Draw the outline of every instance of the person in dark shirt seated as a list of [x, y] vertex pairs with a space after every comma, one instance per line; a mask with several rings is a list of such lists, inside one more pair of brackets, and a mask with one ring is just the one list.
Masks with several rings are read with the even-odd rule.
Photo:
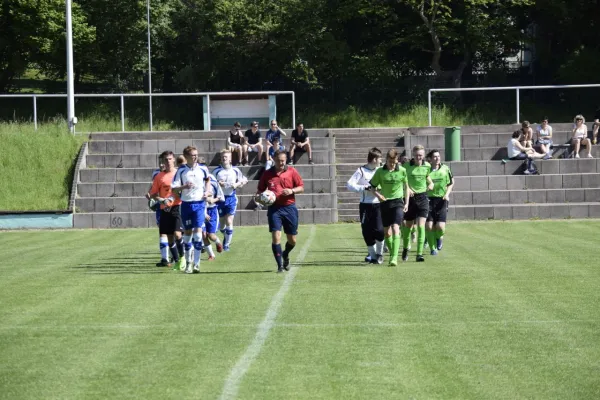
[[298, 123], [296, 129], [292, 131], [291, 138], [290, 150], [289, 159], [289, 165], [293, 165], [294, 159], [294, 152], [299, 151], [308, 152], [309, 160], [309, 164], [314, 164], [312, 157], [312, 151], [308, 133], [304, 128], [303, 123]]
[[244, 138], [244, 134], [241, 128], [240, 122], [235, 122], [233, 129], [229, 130], [228, 143], [228, 150], [233, 154], [237, 154], [237, 160], [243, 164], [241, 165], [245, 165], [245, 161], [242, 157], [242, 145]]
[[243, 156], [246, 161], [248, 161], [248, 152], [258, 152], [257, 163], [262, 163], [263, 147], [261, 133], [259, 129], [258, 121], [253, 121], [251, 124], [251, 128], [245, 132], [245, 139], [243, 147]]

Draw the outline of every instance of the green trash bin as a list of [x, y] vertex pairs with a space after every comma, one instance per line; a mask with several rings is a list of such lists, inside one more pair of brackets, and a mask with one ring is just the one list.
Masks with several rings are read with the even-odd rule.
[[461, 161], [461, 128], [457, 126], [453, 127], [449, 127], [445, 128], [444, 132], [445, 138], [445, 161]]

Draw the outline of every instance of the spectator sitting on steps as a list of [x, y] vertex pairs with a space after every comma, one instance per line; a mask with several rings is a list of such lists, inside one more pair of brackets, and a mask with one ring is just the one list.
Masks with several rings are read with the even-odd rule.
[[596, 110], [594, 118], [593, 131], [593, 138], [592, 143], [593, 145], [597, 144], [597, 141], [598, 131], [600, 127], [600, 105]]
[[542, 154], [549, 154], [551, 157], [551, 148], [553, 143], [552, 139], [552, 135], [553, 131], [551, 126], [548, 123], [548, 118], [544, 117], [540, 125], [536, 129], [536, 133], [537, 137], [536, 144], [540, 149]]
[[521, 144], [524, 147], [528, 148], [532, 148], [533, 140], [533, 131], [530, 125], [530, 121], [523, 121], [521, 131], [520, 129], [521, 134], [518, 140]]
[[[543, 158], [546, 159], [550, 158], [549, 153], [544, 154], [538, 153], [532, 148], [528, 148], [522, 145], [518, 140], [523, 131], [517, 129], [512, 135], [512, 137], [508, 143], [507, 148], [508, 156], [510, 160], [530, 160]], [[528, 170], [531, 168], [529, 168], [531, 161], [528, 166]]]
[[588, 137], [588, 129], [585, 123], [585, 118], [581, 115], [577, 115], [574, 119], [575, 125], [572, 132], [571, 145], [573, 149], [574, 158], [580, 158], [579, 153], [582, 144], [587, 147], [588, 151], [587, 158], [594, 158], [591, 154], [591, 142]]

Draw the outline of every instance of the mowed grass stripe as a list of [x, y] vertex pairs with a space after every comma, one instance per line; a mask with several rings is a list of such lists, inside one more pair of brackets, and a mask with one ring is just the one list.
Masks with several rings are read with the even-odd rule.
[[[355, 238], [348, 237], [349, 227], [329, 226], [319, 230], [318, 243], [329, 243], [331, 258], [323, 254], [328, 251], [317, 246], [311, 251], [281, 312], [280, 321], [248, 378], [240, 397], [245, 398], [259, 393], [262, 398], [286, 397], [303, 398], [585, 398], [598, 397], [600, 385], [598, 372], [600, 351], [593, 334], [600, 326], [600, 313], [595, 305], [600, 299], [596, 289], [600, 280], [598, 269], [581, 259], [564, 253], [556, 260], [551, 256], [565, 239], [581, 238], [581, 232], [600, 227], [597, 221], [563, 222], [456, 224], [448, 228], [445, 248], [438, 258], [428, 257], [425, 263], [415, 263], [413, 251], [410, 260], [395, 269], [367, 266], [361, 261], [365, 254], [358, 225], [354, 225]], [[528, 255], [523, 263], [511, 261], [509, 249], [521, 251], [546, 251], [546, 256]], [[527, 241], [541, 234], [547, 240], [541, 247]], [[592, 246], [595, 235], [584, 233], [583, 245]], [[571, 260], [566, 266], [562, 260]]]
[[[600, 273], [593, 260], [593, 251], [600, 225], [598, 221], [531, 221], [514, 223], [485, 222], [449, 224], [445, 248], [437, 258], [426, 256], [426, 263], [415, 263], [413, 250], [409, 262], [394, 268], [367, 265], [362, 260], [366, 254], [358, 224], [317, 226], [315, 239], [302, 263], [267, 340], [240, 387], [238, 398], [356, 398], [573, 398], [600, 398], [600, 346], [598, 342]], [[218, 398], [229, 372], [251, 341], [281, 283], [270, 250], [270, 236], [265, 227], [236, 229], [232, 251], [221, 255], [215, 263], [202, 262], [203, 274], [190, 276], [153, 267], [158, 257], [157, 230], [3, 232], [13, 243], [0, 249], [0, 398]], [[300, 242], [305, 239], [309, 227], [301, 227]]]
[[[5, 395], [12, 398], [39, 398], [54, 392], [56, 397], [167, 398], [205, 397], [212, 392], [212, 399], [217, 396], [228, 371], [251, 338], [270, 301], [269, 290], [276, 291], [282, 281], [273, 273], [272, 258], [257, 253], [252, 262], [238, 263], [233, 260], [247, 260], [245, 243], [256, 242], [253, 231], [238, 228], [231, 253], [223, 254], [219, 263], [202, 262], [203, 274], [191, 276], [153, 267], [159, 256], [155, 230], [99, 231], [82, 241], [74, 232], [64, 232], [58, 240], [78, 244], [67, 249], [73, 261], [61, 257], [65, 248], [58, 246], [50, 246], [41, 261], [31, 264], [28, 272], [11, 272], [20, 278], [27, 302], [2, 290], [1, 302], [11, 299], [12, 308], [5, 309], [11, 320], [3, 319], [2, 326], [9, 323], [24, 327], [31, 325], [34, 329], [0, 330], [0, 336], [13, 338], [2, 342], [11, 346], [1, 347], [2, 359], [13, 364], [0, 377], [22, 369], [29, 372], [11, 380], [12, 385]], [[44, 260], [61, 259], [66, 261], [61, 267], [43, 265]], [[54, 326], [60, 330], [36, 330], [35, 326]], [[19, 359], [26, 351], [35, 356], [29, 361]], [[29, 241], [35, 241], [35, 235], [42, 232], [29, 232]], [[86, 328], [95, 324], [105, 325], [101, 329]], [[78, 380], [64, 382], [64, 375]], [[124, 332], [121, 326], [137, 326]], [[47, 369], [52, 364], [60, 368]], [[74, 329], [59, 329], [66, 326]]]

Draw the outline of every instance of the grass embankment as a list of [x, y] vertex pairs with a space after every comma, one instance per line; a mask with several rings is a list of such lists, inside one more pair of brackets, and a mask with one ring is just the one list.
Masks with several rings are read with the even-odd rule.
[[47, 126], [37, 132], [21, 124], [0, 124], [0, 141], [2, 148], [2, 155], [0, 159], [0, 180], [2, 187], [0, 198], [0, 210], [5, 211], [64, 210], [68, 208], [68, 201], [77, 154], [86, 137], [69, 135], [66, 130], [56, 126]]

